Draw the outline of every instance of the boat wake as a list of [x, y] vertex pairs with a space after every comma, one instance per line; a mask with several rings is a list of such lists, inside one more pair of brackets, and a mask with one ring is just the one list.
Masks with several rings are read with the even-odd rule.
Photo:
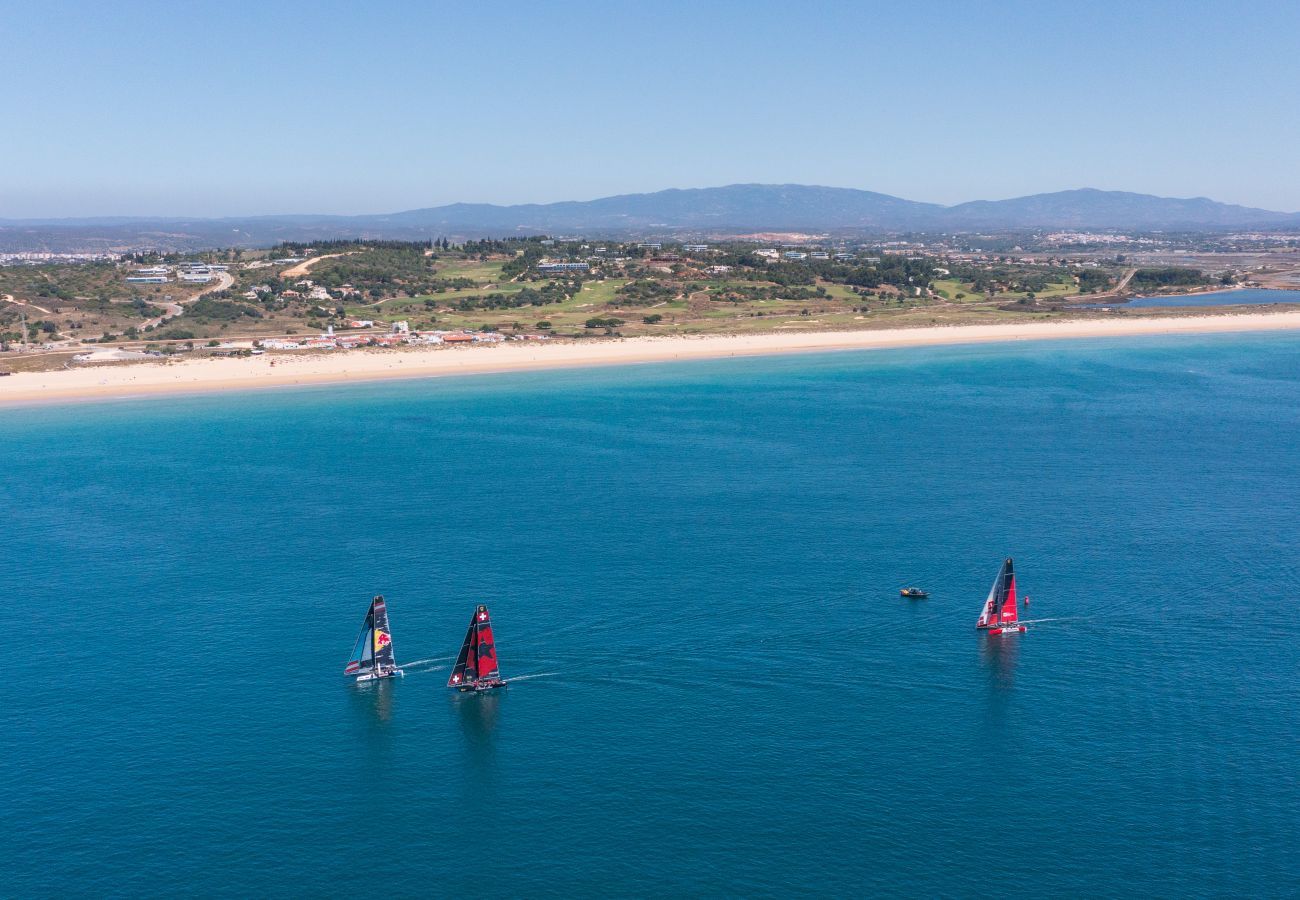
[[401, 665], [405, 669], [434, 663], [447, 662], [455, 657], [441, 657], [439, 658], [432, 658], [422, 659], [404, 663]]
[[1058, 617], [1035, 619], [1020, 619], [1021, 624], [1036, 624], [1052, 622], [1071, 621], [1082, 621], [1094, 618], [1087, 616], [1072, 616], [1070, 617]]
[[532, 673], [508, 678], [504, 680], [507, 684], [539, 678], [555, 676], [562, 674], [558, 672], [543, 672], [541, 673]]

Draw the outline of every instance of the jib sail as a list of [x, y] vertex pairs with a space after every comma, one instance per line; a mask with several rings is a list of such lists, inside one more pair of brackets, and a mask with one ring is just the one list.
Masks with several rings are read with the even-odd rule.
[[977, 628], [987, 628], [999, 625], [1015, 625], [1018, 621], [1018, 605], [1012, 558], [1006, 558], [990, 590], [977, 623]]
[[376, 596], [370, 605], [355, 646], [345, 670], [347, 675], [359, 675], [391, 672], [395, 667], [394, 653], [385, 601], [382, 596]]
[[482, 682], [498, 681], [500, 675], [489, 611], [485, 605], [479, 605], [473, 614], [455, 664], [449, 677], [448, 686], [457, 688]]

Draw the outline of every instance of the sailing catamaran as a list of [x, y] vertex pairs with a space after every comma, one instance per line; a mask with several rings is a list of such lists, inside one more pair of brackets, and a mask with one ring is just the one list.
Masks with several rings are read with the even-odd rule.
[[1001, 568], [986, 599], [977, 623], [977, 628], [986, 630], [992, 635], [1023, 633], [1027, 631], [1027, 627], [1019, 622], [1015, 579], [1012, 558], [1007, 558]]
[[472, 616], [455, 664], [452, 670], [447, 686], [462, 692], [473, 692], [484, 691], [503, 686], [505, 682], [500, 676], [489, 612], [485, 605], [479, 605]]
[[403, 675], [402, 670], [396, 667], [386, 604], [382, 595], [378, 595], [372, 600], [352, 654], [344, 672], [345, 675], [355, 675], [357, 683]]

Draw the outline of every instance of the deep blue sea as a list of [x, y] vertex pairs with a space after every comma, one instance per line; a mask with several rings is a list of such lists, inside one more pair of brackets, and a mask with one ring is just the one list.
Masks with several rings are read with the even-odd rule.
[[1117, 307], [1200, 307], [1242, 305], [1269, 305], [1283, 303], [1300, 303], [1300, 290], [1254, 289], [1244, 289], [1191, 294], [1160, 295], [1134, 298], [1124, 303], [1093, 304], [1088, 308]]
[[[0, 895], [24, 896], [781, 896], [1297, 896], [1300, 867], [1300, 338], [1279, 334], [1062, 342], [793, 356], [0, 410], [0, 590], [10, 657], [0, 688]], [[490, 603], [503, 673], [525, 677], [495, 696], [461, 697], [445, 691], [446, 668], [477, 602]], [[358, 687], [340, 674], [372, 594], [387, 595], [403, 681]], [[1029, 633], [999, 640], [974, 631], [975, 617], [1002, 559], [1010, 554], [1031, 604]], [[929, 588], [929, 601], [902, 601], [900, 586]]]

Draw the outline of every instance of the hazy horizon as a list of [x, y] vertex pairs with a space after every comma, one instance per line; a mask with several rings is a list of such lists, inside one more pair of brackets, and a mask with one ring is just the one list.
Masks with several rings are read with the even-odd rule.
[[173, 5], [3, 2], [11, 33], [1, 65], [14, 128], [0, 152], [0, 218], [179, 217], [386, 213], [459, 202], [514, 205], [741, 183], [845, 186], [945, 205], [1089, 187], [1222, 202], [1285, 212], [1300, 210], [1300, 125], [1277, 101], [1300, 77], [1291, 35], [1300, 32], [1300, 10], [1291, 4], [1100, 4], [1071, 10], [1017, 2], [986, 10], [946, 4], [910, 9], [832, 2], [798, 10], [774, 3], [659, 4], [653, 12], [576, 1], [557, 7], [484, 8], [395, 2], [382, 10], [332, 9], [294, 1], [250, 10], [201, 1], [178, 16]]
[[[566, 197], [555, 200], [529, 201], [517, 203], [470, 200], [453, 200], [443, 204], [413, 204], [399, 208], [349, 213], [300, 209], [272, 212], [228, 213], [213, 215], [178, 213], [149, 213], [143, 214], [119, 213], [61, 216], [28, 216], [20, 217], [0, 215], [0, 221], [22, 221], [102, 219], [170, 219], [183, 220], [276, 218], [304, 216], [341, 217], [392, 214], [456, 204], [476, 205], [483, 204], [504, 207], [571, 202], [587, 202], [621, 196], [656, 193], [672, 190], [704, 190], [738, 186], [751, 183], [730, 183], [732, 184], [676, 186], [645, 191], [621, 191], [596, 197]], [[856, 190], [879, 193], [871, 188], [840, 185], [819, 185], [785, 182], [762, 185]], [[948, 208], [969, 202], [1014, 200], [1028, 195], [1018, 195], [1014, 197], [973, 197], [953, 203], [938, 205]], [[1047, 194], [1084, 190], [1102, 190], [1086, 186], [1041, 192]], [[1218, 198], [1197, 195], [1170, 199], [1205, 199], [1222, 203], [1229, 203]], [[1271, 212], [1298, 214], [1300, 210], [1270, 209]], [[901, 197], [897, 199], [927, 203], [931, 201], [910, 197]], [[1142, 191], [1120, 191], [1127, 193], [1149, 195]]]

